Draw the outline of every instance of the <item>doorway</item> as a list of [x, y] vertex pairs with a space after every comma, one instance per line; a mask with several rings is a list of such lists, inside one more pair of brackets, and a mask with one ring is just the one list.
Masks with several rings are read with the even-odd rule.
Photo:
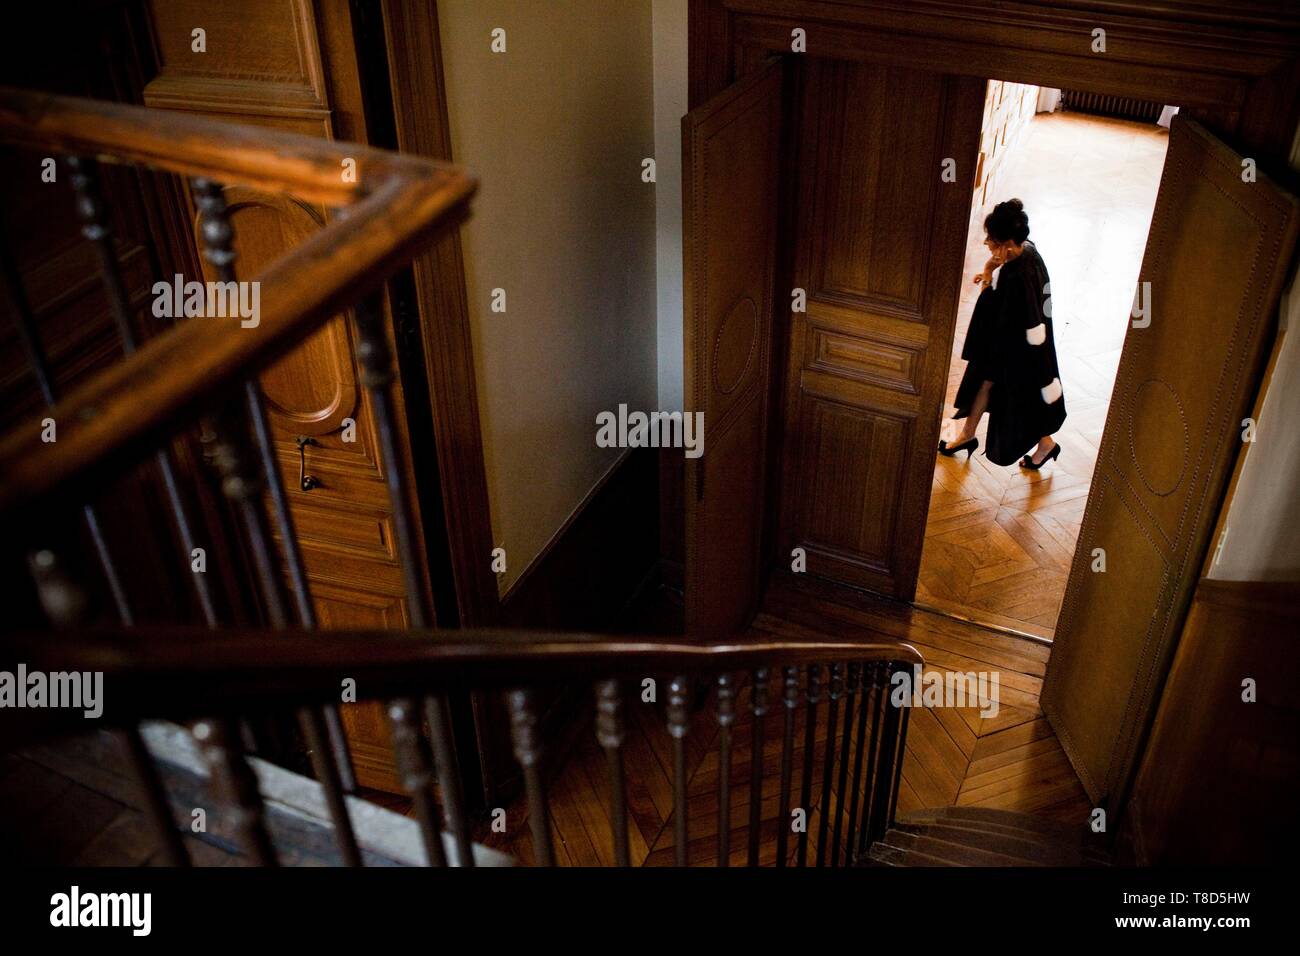
[[[776, 289], [793, 307], [758, 317], [760, 330], [777, 321], [791, 330], [766, 339], [789, 348], [773, 365], [751, 364], [780, 397], [771, 415], [782, 464], [763, 484], [684, 482], [687, 515], [768, 490], [772, 566], [812, 586], [819, 579], [911, 603], [915, 598], [958, 307], [969, 277], [962, 274], [974, 165], [988, 75], [1183, 106], [1170, 135], [1166, 165], [1140, 273], [1158, 307], [1153, 322], [1129, 330], [1042, 684], [1041, 706], [1094, 802], [1119, 807], [1169, 666], [1241, 445], [1241, 421], [1249, 414], [1277, 326], [1277, 307], [1300, 222], [1300, 204], [1267, 177], [1285, 171], [1300, 110], [1300, 52], [1276, 47], [1277, 29], [1260, 23], [1228, 39], [1216, 25], [1170, 10], [1122, 16], [1125, 40], [1100, 57], [1079, 28], [1079, 15], [1038, 6], [1009, 16], [994, 3], [982, 4], [997, 20], [974, 31], [969, 7], [866, 18], [856, 5], [815, 5], [809, 0], [784, 0], [755, 11], [731, 0], [700, 0], [691, 7], [689, 72], [691, 109], [717, 111], [808, 29], [806, 20], [817, 20], [815, 55], [797, 55], [791, 122], [782, 125], [783, 164], [795, 173]], [[684, 564], [688, 633], [694, 632], [691, 593], [722, 595], [742, 617], [751, 588], [717, 586], [748, 579], [749, 561], [724, 570], [722, 548], [703, 534], [687, 541]], [[684, 289], [697, 294], [687, 318], [704, 332], [730, 314], [735, 300], [716, 281], [727, 262], [703, 253], [685, 261]], [[683, 191], [701, 197], [727, 180], [695, 162]], [[739, 474], [741, 454], [714, 444], [704, 471]], [[685, 361], [705, 381], [716, 350], [687, 347]], [[698, 251], [710, 252], [715, 240], [686, 215]], [[1189, 41], [1203, 45], [1206, 56], [1186, 57]], [[757, 350], [735, 348], [737, 362]]]
[[987, 260], [982, 220], [998, 201], [1019, 197], [1030, 220], [1030, 235], [1047, 265], [1051, 279], [1054, 334], [1068, 416], [1057, 436], [1062, 454], [1038, 472], [993, 464], [984, 454], [988, 417], [976, 429], [981, 445], [975, 456], [936, 457], [915, 603], [944, 613], [1046, 640], [1053, 636], [1078, 538], [1129, 319], [1168, 144], [1168, 129], [1157, 121], [1169, 112], [1160, 105], [1068, 94], [991, 79], [986, 96], [979, 161], [966, 246], [963, 283], [945, 399], [943, 436], [950, 440], [960, 426], [950, 417], [965, 365], [961, 353], [979, 287], [971, 281]]

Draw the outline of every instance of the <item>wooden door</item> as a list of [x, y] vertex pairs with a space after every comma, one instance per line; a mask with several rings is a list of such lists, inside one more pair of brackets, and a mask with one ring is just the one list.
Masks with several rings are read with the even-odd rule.
[[[340, 314], [259, 377], [320, 628], [401, 628], [409, 625], [408, 602], [394, 541], [393, 520], [369, 397], [362, 387], [351, 322]], [[158, 73], [144, 89], [145, 105], [201, 113], [219, 118], [323, 137], [365, 141], [367, 131], [353, 23], [347, 6], [288, 0], [271, 3], [242, 0], [197, 19], [193, 3], [152, 5], [160, 61]], [[325, 225], [332, 213], [321, 206], [240, 187], [227, 187], [225, 193], [236, 238], [236, 273], [241, 280], [250, 278]], [[359, 782], [365, 786], [400, 792], [382, 711], [376, 704], [341, 706]], [[399, 377], [395, 417], [400, 440], [409, 446]], [[206, 29], [206, 50], [195, 53], [191, 33], [197, 23]], [[300, 481], [300, 440], [305, 444], [305, 469], [316, 481], [309, 490]], [[416, 534], [420, 534], [418, 503], [414, 499]], [[417, 539], [416, 557], [424, 553]]]
[[777, 235], [779, 169], [785, 72], [781, 60], [774, 60], [683, 117], [685, 412], [703, 414], [703, 455], [686, 461], [686, 626], [689, 634], [717, 638], [742, 628], [749, 620], [759, 597], [773, 315], [773, 276]]
[[[95, 247], [83, 234], [66, 165], [60, 160], [53, 183], [41, 181], [46, 152], [8, 146], [0, 154], [0, 177], [11, 186], [0, 203], [0, 254], [8, 259], [13, 273], [0, 279], [0, 402], [6, 423], [20, 422], [45, 404], [18, 325], [18, 291], [30, 312], [35, 342], [44, 359], [53, 393], [60, 398], [121, 360], [123, 346], [102, 281]], [[146, 32], [127, 2], [97, 5], [69, 19], [61, 11], [23, 10], [51, 20], [42, 31], [33, 23], [13, 24], [0, 62], [0, 85], [93, 99], [138, 102], [153, 65]], [[148, 458], [128, 473], [110, 481], [88, 500], [122, 590], [122, 599], [138, 623], [186, 622], [199, 616], [188, 552], [179, 545], [164, 476]], [[130, 303], [148, 303], [158, 275], [190, 270], [196, 257], [185, 231], [183, 197], [170, 178], [142, 175], [127, 167], [102, 162], [98, 170], [120, 278]], [[219, 556], [231, 552], [234, 540], [213, 482], [208, 484], [196, 432], [175, 435], [168, 449], [189, 522], [204, 539], [209, 555], [208, 582], [236, 615], [246, 609], [243, 570]], [[45, 545], [66, 560], [72, 578], [89, 593], [89, 614], [100, 623], [118, 623], [118, 609], [80, 507], [72, 507], [56, 519], [46, 511], [40, 522]], [[45, 615], [22, 598], [29, 572], [15, 566], [14, 626], [46, 627]], [[171, 323], [137, 307], [132, 327], [139, 342], [163, 333]], [[140, 541], [156, 542], [157, 547], [139, 548]]]
[[794, 286], [806, 295], [806, 311], [792, 311], [785, 387], [781, 514], [777, 561], [788, 566], [795, 547], [805, 551], [808, 573], [910, 600], [915, 590], [960, 287], [985, 88], [985, 81], [859, 61], [808, 60], [799, 121], [798, 192]]
[[1044, 711], [1092, 799], [1114, 808], [1122, 801], [1140, 743], [1150, 723], [1224, 493], [1275, 328], [1277, 304], [1297, 233], [1297, 202], [1260, 175], [1257, 181], [1243, 181], [1243, 159], [1194, 122], [1178, 117], [1174, 124], [1139, 281], [1149, 283], [1150, 323], [1128, 331], [1041, 698]]
[[[395, 544], [394, 517], [384, 476], [370, 395], [362, 386], [351, 317], [340, 314], [260, 375], [260, 383], [319, 627], [396, 629], [410, 626], [407, 596]], [[260, 193], [240, 187], [226, 187], [225, 193], [236, 238], [236, 275], [242, 279], [256, 275], [325, 225], [327, 210], [289, 198]], [[387, 722], [377, 704], [356, 704], [341, 707], [358, 781], [364, 786], [400, 792], [392, 761]], [[400, 401], [396, 407], [399, 434], [405, 432]], [[283, 542], [280, 528], [272, 523], [277, 543]], [[407, 474], [407, 488], [413, 487], [413, 476]], [[300, 476], [304, 470], [311, 480], [305, 483]]]

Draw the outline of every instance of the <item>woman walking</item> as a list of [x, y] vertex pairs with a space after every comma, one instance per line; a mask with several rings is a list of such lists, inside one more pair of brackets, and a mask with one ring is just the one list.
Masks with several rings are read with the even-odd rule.
[[1034, 471], [1061, 455], [1061, 446], [1052, 437], [1067, 417], [1054, 344], [1048, 271], [1033, 242], [1028, 241], [1029, 221], [1019, 198], [997, 204], [984, 221], [989, 258], [982, 273], [973, 280], [983, 287], [974, 309], [961, 356], [968, 363], [956, 396], [954, 418], [965, 422], [954, 442], [939, 442], [939, 453], [948, 457], [965, 450], [969, 457], [979, 446], [976, 430], [986, 410], [990, 415], [985, 455], [996, 464], [1008, 466], [1019, 459], [1020, 466]]

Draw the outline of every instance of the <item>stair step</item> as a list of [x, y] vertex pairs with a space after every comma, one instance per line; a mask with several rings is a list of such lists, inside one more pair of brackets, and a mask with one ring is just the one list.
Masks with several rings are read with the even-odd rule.
[[1102, 842], [1084, 826], [1074, 826], [1017, 812], [979, 807], [941, 807], [915, 811], [901, 818], [869, 851], [866, 862], [870, 865], [910, 866], [953, 865], [968, 866], [1055, 866], [1109, 865], [1109, 857]]
[[881, 842], [886, 846], [946, 861], [953, 865], [999, 867], [1038, 865], [1029, 860], [967, 844], [898, 830], [889, 830]]
[[924, 836], [998, 853], [1021, 860], [1030, 865], [1079, 866], [1088, 862], [1079, 846], [1051, 842], [1022, 833], [1002, 832], [996, 830], [944, 824], [898, 823], [894, 829], [920, 836]]
[[953, 827], [1017, 839], [1046, 846], [1069, 847], [1081, 852], [1089, 852], [1097, 850], [1083, 834], [1063, 833], [1059, 835], [1049, 835], [1033, 830], [988, 821], [955, 819], [939, 817], [929, 819], [910, 815], [899, 821], [897, 825], [926, 827], [935, 826]]
[[941, 866], [948, 867], [962, 865], [943, 858], [934, 857], [918, 851], [902, 849], [877, 842], [868, 852], [866, 864], [872, 866], [902, 867], [907, 866]]
[[905, 822], [922, 823], [937, 823], [961, 826], [993, 828], [1024, 834], [1030, 834], [1055, 842], [1067, 842], [1080, 845], [1093, 844], [1097, 839], [1085, 825], [1073, 825], [1033, 816], [1029, 814], [983, 807], [942, 807], [915, 811], [902, 818]]

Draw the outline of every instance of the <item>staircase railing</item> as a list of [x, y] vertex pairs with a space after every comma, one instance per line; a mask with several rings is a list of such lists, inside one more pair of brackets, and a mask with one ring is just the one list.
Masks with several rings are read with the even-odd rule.
[[[354, 680], [358, 700], [385, 701], [396, 759], [431, 863], [473, 865], [472, 833], [450, 721], [448, 693], [467, 690], [503, 692], [508, 700], [514, 752], [523, 772], [536, 862], [554, 862], [546, 787], [547, 757], [533, 694], [543, 686], [588, 681], [595, 687], [595, 731], [608, 763], [607, 812], [618, 863], [629, 863], [628, 812], [623, 755], [629, 701], [655, 707], [672, 748], [674, 860], [690, 863], [691, 784], [686, 759], [706, 699], [713, 701], [718, 749], [716, 831], [718, 861], [759, 862], [764, 829], [773, 830], [777, 864], [853, 862], [890, 823], [896, 798], [908, 712], [887, 705], [890, 674], [921, 662], [914, 648], [894, 642], [691, 643], [505, 632], [436, 632], [414, 550], [414, 531], [394, 417], [394, 368], [379, 288], [387, 276], [464, 216], [475, 182], [455, 167], [380, 151], [132, 107], [0, 90], [0, 140], [66, 155], [85, 237], [94, 244], [125, 358], [62, 398], [56, 390], [17, 268], [6, 258], [3, 271], [11, 309], [46, 408], [0, 436], [0, 514], [10, 531], [7, 547], [27, 557], [42, 605], [57, 633], [0, 637], [0, 664], [53, 673], [102, 672], [105, 723], [119, 729], [168, 860], [183, 865], [189, 856], [138, 724], [153, 717], [188, 721], [252, 861], [276, 862], [255, 775], [245, 760], [242, 719], [295, 707], [344, 864], [362, 861], [344, 795], [355, 787], [338, 709], [342, 679]], [[316, 614], [279, 471], [257, 375], [325, 321], [350, 308], [393, 513], [395, 551], [402, 565], [412, 628], [404, 633], [317, 630]], [[192, 177], [204, 256], [221, 282], [234, 282], [235, 245], [221, 186], [235, 184], [292, 195], [342, 210], [327, 226], [260, 274], [261, 321], [245, 329], [234, 315], [181, 322], [147, 342], [136, 342], [132, 312], [113, 247], [109, 210], [100, 186], [99, 161], [133, 164]], [[117, 573], [123, 545], [102, 535], [94, 492], [105, 481], [149, 460], [160, 470], [180, 548], [190, 553], [194, 521], [179, 490], [169, 441], [202, 421], [210, 435], [223, 485], [248, 546], [267, 628], [249, 630], [220, 621], [205, 574], [192, 575], [204, 628], [141, 627]], [[121, 626], [111, 631], [85, 627], [83, 588], [47, 536], [50, 511], [77, 513], [84, 520]], [[732, 841], [733, 738], [738, 721], [749, 723], [749, 801], [744, 853]], [[0, 713], [0, 740], [10, 745], [38, 734], [72, 730], [71, 711], [46, 708]], [[764, 815], [767, 725], [781, 711], [775, 817]], [[57, 423], [57, 442], [41, 440], [49, 419]]]
[[[346, 307], [358, 306], [357, 322], [373, 390], [386, 397], [392, 358], [380, 334], [382, 317], [372, 294], [389, 275], [465, 215], [476, 182], [460, 168], [406, 155], [169, 112], [0, 89], [0, 141], [74, 158], [74, 182], [88, 237], [110, 255], [102, 259], [105, 286], [113, 300], [124, 290], [111, 253], [109, 211], [98, 191], [98, 161], [137, 165], [192, 177], [203, 220], [203, 253], [222, 281], [233, 281], [233, 237], [220, 187], [239, 184], [347, 211], [252, 280], [260, 282], [261, 315], [255, 328], [241, 328], [239, 316], [183, 322], [129, 354], [127, 358], [0, 439], [0, 511], [11, 511], [23, 502], [54, 489], [84, 487], [139, 460], [139, 449], [156, 449], [172, 432], [211, 410], [213, 396], [241, 385]], [[59, 423], [57, 443], [43, 443], [39, 421], [50, 416]], [[130, 312], [129, 303], [114, 301], [119, 320]], [[364, 346], [382, 347], [373, 356]]]
[[[500, 691], [509, 703], [514, 753], [523, 773], [534, 862], [555, 863], [547, 791], [548, 770], [559, 770], [568, 754], [550, 751], [540, 734], [535, 694], [558, 684], [592, 686], [595, 736], [608, 764], [602, 807], [618, 865], [630, 863], [624, 744], [633, 724], [644, 734], [647, 721], [631, 719], [630, 707], [651, 707], [653, 725], [669, 737], [673, 763], [671, 808], [673, 860], [683, 866], [706, 852], [720, 863], [839, 866], [857, 860], [893, 820], [907, 711], [888, 704], [891, 673], [921, 662], [915, 649], [892, 641], [697, 643], [510, 631], [401, 632], [203, 631], [145, 628], [128, 631], [16, 637], [5, 640], [6, 655], [49, 673], [100, 672], [103, 676], [103, 725], [126, 727], [160, 716], [202, 727], [200, 742], [220, 789], [237, 812], [245, 852], [264, 864], [276, 859], [256, 787], [249, 784], [233, 722], [293, 705], [311, 707], [338, 702], [343, 679], [353, 681], [359, 700], [385, 701], [394, 730], [394, 748], [431, 863], [461, 865], [470, 860], [470, 821], [446, 793], [448, 777], [435, 769], [420, 731], [421, 702], [458, 690]], [[85, 727], [74, 711], [44, 709], [15, 711], [3, 727], [10, 741]], [[716, 780], [691, 779], [687, 755], [715, 745], [717, 750]], [[458, 848], [451, 860], [443, 853], [436, 791], [442, 795], [445, 826]], [[700, 823], [691, 809], [702, 804], [713, 811]], [[732, 793], [737, 782], [748, 786], [747, 800]], [[747, 749], [735, 729], [748, 722]]]

